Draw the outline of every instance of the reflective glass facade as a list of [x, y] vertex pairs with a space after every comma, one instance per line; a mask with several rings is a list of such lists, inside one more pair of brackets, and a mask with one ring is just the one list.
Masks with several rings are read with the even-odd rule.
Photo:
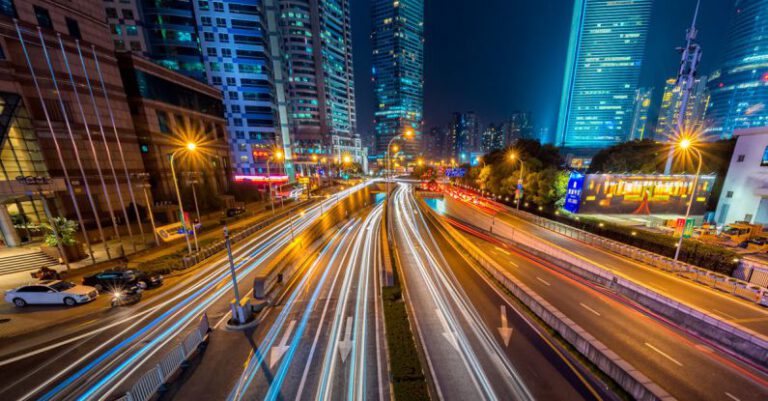
[[373, 0], [373, 31], [372, 35], [373, 49], [373, 60], [372, 74], [377, 105], [375, 113], [375, 131], [377, 152], [384, 152], [390, 139], [395, 136], [403, 133], [408, 129], [413, 129], [416, 133], [416, 140], [408, 141], [405, 146], [406, 154], [415, 155], [420, 149], [418, 139], [421, 135], [423, 112], [423, 92], [424, 0]]
[[710, 76], [709, 85], [711, 96], [707, 117], [709, 124], [708, 133], [713, 137], [730, 138], [734, 130], [747, 128], [768, 126], [768, 0], [744, 0], [735, 2], [729, 36], [729, 48], [722, 68]]
[[628, 0], [622, 1], [600, 0], [576, 0], [574, 8], [557, 132], [558, 138], [557, 144], [567, 148], [602, 148], [627, 140], [631, 132], [635, 94], [638, 84], [651, 12], [652, 0]]

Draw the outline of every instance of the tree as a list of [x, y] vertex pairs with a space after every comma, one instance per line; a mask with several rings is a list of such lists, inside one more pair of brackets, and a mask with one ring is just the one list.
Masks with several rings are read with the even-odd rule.
[[47, 233], [44, 238], [44, 243], [49, 246], [56, 247], [60, 244], [63, 246], [71, 246], [76, 244], [75, 234], [77, 230], [77, 224], [73, 221], [67, 219], [63, 217], [55, 217], [53, 220], [53, 225], [46, 223], [41, 223], [41, 227], [48, 232]]

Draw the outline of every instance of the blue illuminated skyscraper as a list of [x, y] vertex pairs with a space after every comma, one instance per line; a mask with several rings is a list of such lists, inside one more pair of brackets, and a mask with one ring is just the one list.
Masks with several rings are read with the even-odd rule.
[[651, 12], [652, 0], [576, 0], [574, 9], [557, 130], [557, 144], [577, 153], [587, 153], [628, 140], [632, 126], [635, 93], [638, 84]]
[[735, 129], [768, 126], [768, 0], [741, 0], [734, 2], [729, 39], [729, 46], [723, 67], [711, 75], [708, 85], [711, 93], [710, 103], [706, 118], [709, 123], [708, 134], [715, 138], [719, 137], [726, 138], [730, 137]]
[[416, 140], [408, 141], [405, 145], [406, 154], [412, 156], [419, 152], [419, 139], [421, 135], [423, 112], [423, 90], [424, 0], [373, 0], [373, 30], [372, 34], [373, 50], [373, 68], [372, 73], [377, 104], [374, 120], [377, 152], [384, 152], [390, 139], [411, 129], [416, 133]]

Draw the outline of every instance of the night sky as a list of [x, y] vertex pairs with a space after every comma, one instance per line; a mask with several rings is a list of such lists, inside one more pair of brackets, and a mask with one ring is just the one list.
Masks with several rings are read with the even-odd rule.
[[[563, 70], [574, 0], [426, 0], [425, 87], [425, 128], [447, 123], [453, 111], [476, 111], [483, 125], [503, 120], [512, 110], [532, 111], [536, 129], [547, 126], [553, 132], [561, 93]], [[680, 57], [674, 49], [682, 45], [685, 30], [690, 24], [696, 0], [655, 0], [640, 86], [654, 86], [654, 109], [658, 109], [665, 79], [676, 75]], [[369, 36], [371, 29], [370, 0], [351, 0], [358, 125], [360, 134], [365, 135], [373, 132], [372, 121], [375, 102], [370, 79], [371, 48]], [[718, 67], [724, 52], [732, 0], [703, 0], [699, 20], [699, 40], [704, 50], [700, 73], [707, 74]]]

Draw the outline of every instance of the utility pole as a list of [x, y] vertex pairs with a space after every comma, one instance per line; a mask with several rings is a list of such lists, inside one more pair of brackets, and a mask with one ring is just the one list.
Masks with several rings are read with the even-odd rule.
[[[681, 99], [676, 128], [680, 136], [685, 128], [686, 120], [686, 113], [689, 100], [696, 78], [698, 65], [702, 56], [702, 48], [696, 40], [698, 31], [696, 27], [696, 23], [700, 5], [700, 0], [697, 3], [691, 26], [686, 32], [686, 47], [677, 49], [682, 55], [681, 61], [676, 84], [680, 89], [680, 93]], [[671, 174], [674, 152], [674, 146], [670, 146], [664, 172], [667, 175]], [[674, 142], [675, 138], [668, 138], [668, 142]]]

